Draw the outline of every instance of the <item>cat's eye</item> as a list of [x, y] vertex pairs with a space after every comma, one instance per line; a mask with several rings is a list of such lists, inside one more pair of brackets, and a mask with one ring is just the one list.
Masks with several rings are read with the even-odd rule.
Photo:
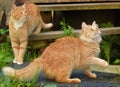
[[20, 14], [27, 14], [26, 10], [25, 12], [20, 12]]
[[91, 28], [92, 31], [95, 31], [95, 29]]
[[91, 30], [97, 32], [97, 33], [101, 33], [102, 32], [98, 29], [92, 29], [91, 27]]
[[26, 14], [27, 12], [28, 11], [23, 12]]

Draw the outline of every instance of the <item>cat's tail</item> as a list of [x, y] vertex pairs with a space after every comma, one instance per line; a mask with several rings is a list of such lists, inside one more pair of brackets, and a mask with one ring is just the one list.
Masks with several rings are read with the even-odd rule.
[[[40, 15], [40, 20], [39, 20], [42, 28], [44, 29], [48, 29], [53, 27], [53, 23], [45, 23], [42, 18], [40, 14], [39, 17]], [[38, 13], [41, 13], [39, 11], [41, 10], [38, 10]]]
[[29, 81], [33, 79], [36, 75], [38, 75], [41, 69], [40, 62], [40, 58], [35, 59], [31, 64], [30, 63], [27, 67], [20, 69], [17, 70], [10, 67], [4, 67], [2, 70], [4, 75], [13, 77], [14, 78], [24, 81]]
[[43, 29], [48, 29], [54, 26], [53, 25], [52, 23], [44, 23], [43, 21], [42, 26]]

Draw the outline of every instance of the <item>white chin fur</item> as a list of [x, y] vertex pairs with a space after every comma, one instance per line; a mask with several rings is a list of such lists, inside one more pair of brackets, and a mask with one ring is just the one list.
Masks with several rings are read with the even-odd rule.
[[94, 39], [96, 42], [100, 43], [102, 40], [101, 35], [99, 34], [97, 34]]

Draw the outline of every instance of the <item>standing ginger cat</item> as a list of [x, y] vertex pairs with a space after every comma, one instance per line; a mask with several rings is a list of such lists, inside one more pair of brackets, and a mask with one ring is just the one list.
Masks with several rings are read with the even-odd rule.
[[64, 37], [51, 44], [51, 45], [47, 47], [43, 53], [40, 58], [35, 59], [31, 64], [26, 67], [22, 69], [16, 70], [10, 67], [7, 67], [3, 68], [3, 71], [5, 75], [11, 76], [18, 79], [23, 80], [30, 80], [34, 77], [36, 73], [38, 73], [42, 70], [46, 76], [46, 77], [50, 79], [54, 79], [56, 82], [69, 83], [79, 83], [82, 81], [78, 78], [70, 78], [70, 76], [72, 72], [73, 69], [82, 69], [88, 77], [92, 78], [96, 78], [97, 77], [96, 74], [91, 72], [89, 66], [93, 64], [102, 66], [103, 67], [107, 67], [108, 65], [108, 63], [106, 61], [99, 58], [96, 56], [98, 55], [100, 51], [100, 47], [99, 44], [101, 40], [100, 31], [98, 28], [96, 23], [94, 21], [91, 27], [91, 25], [87, 25], [84, 21], [82, 24], [82, 30], [81, 34], [79, 38], [69, 37]]
[[42, 27], [43, 28], [51, 28], [53, 26], [52, 23], [45, 24], [42, 19], [41, 17], [39, 8], [34, 4], [30, 2], [26, 2], [21, 6], [17, 6], [14, 4], [12, 8], [10, 20], [9, 25], [10, 33], [10, 37], [12, 45], [12, 46], [14, 53], [15, 59], [14, 57], [13, 63], [22, 64], [23, 64], [23, 59], [26, 49], [28, 41], [28, 37], [31, 33], [38, 34], [39, 34], [39, 33]]

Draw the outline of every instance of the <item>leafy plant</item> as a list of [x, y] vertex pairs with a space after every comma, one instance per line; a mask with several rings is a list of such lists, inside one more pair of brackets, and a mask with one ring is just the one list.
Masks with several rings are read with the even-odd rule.
[[74, 36], [73, 31], [74, 30], [73, 27], [69, 26], [71, 25], [66, 24], [64, 17], [63, 20], [60, 22], [61, 28], [64, 32], [64, 36]]
[[120, 57], [118, 60], [117, 58], [114, 62], [114, 64], [120, 64]]
[[3, 42], [7, 41], [6, 40], [7, 32], [9, 32], [9, 30], [7, 29], [0, 29], [0, 43]]
[[110, 22], [104, 23], [103, 23], [99, 26], [104, 28], [109, 27], [113, 27], [114, 26], [112, 22], [108, 21]]
[[7, 29], [8, 30], [4, 29], [0, 29], [0, 35], [3, 35], [7, 33], [8, 32], [10, 31]]
[[120, 37], [116, 35], [111, 35], [113, 36], [103, 36], [103, 40], [101, 44], [101, 48], [105, 55], [106, 60], [107, 58], [108, 63], [110, 63], [110, 58], [111, 60], [112, 62], [112, 58], [114, 58], [118, 56], [120, 56], [119, 53], [118, 49], [117, 51], [117, 45], [119, 48], [120, 44]]
[[[102, 57], [106, 57], [104, 58], [109, 62], [107, 63], [115, 64], [120, 63], [120, 61], [117, 60], [120, 60], [120, 59], [116, 58], [119, 57], [120, 57], [119, 50], [118, 51], [120, 44], [120, 36], [118, 35], [105, 35], [107, 36], [102, 36], [103, 40], [101, 44], [101, 50], [102, 48], [101, 55]], [[113, 27], [113, 24], [110, 22], [106, 23], [107, 24], [104, 23], [100, 25], [103, 27]]]

